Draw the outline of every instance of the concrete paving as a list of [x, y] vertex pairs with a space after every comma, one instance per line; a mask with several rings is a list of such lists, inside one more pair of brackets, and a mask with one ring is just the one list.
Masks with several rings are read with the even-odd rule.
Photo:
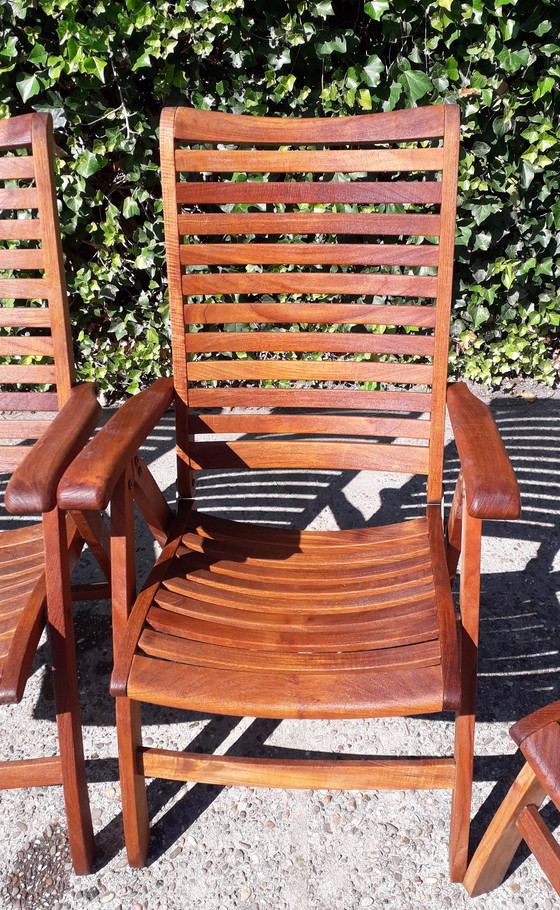
[[[472, 901], [461, 886], [448, 882], [447, 853], [450, 799], [449, 792], [350, 792], [249, 790], [150, 782], [148, 790], [153, 829], [150, 863], [146, 870], [129, 870], [123, 851], [112, 698], [107, 694], [111, 663], [110, 614], [107, 602], [76, 606], [84, 733], [98, 856], [95, 874], [82, 879], [73, 875], [68, 859], [62, 798], [59, 788], [3, 792], [0, 797], [0, 908], [108, 908], [127, 910], [230, 910], [357, 910], [382, 907], [398, 910], [473, 906], [485, 910], [512, 907], [551, 910], [559, 901], [532, 858], [522, 849], [506, 882], [495, 892]], [[542, 389], [535, 400], [495, 395], [491, 405], [518, 474], [523, 498], [523, 517], [516, 523], [488, 522], [484, 544], [478, 729], [476, 748], [473, 838], [476, 843], [520, 764], [506, 730], [517, 718], [559, 697], [560, 449], [559, 395]], [[289, 527], [332, 528], [397, 521], [422, 514], [423, 483], [408, 477], [347, 472], [234, 472], [206, 472], [197, 483], [201, 510]], [[148, 708], [145, 712], [145, 744], [242, 754], [305, 754], [318, 751], [370, 755], [451, 753], [452, 733], [449, 717], [346, 722], [237, 720]], [[2, 709], [1, 759], [57, 751], [46, 645], [41, 645], [23, 703]], [[144, 448], [144, 456], [170, 500], [174, 494], [173, 419], [167, 414]], [[150, 536], [139, 526], [139, 572], [154, 558]], [[448, 503], [457, 471], [456, 454], [451, 443], [447, 447], [446, 490]], [[560, 824], [560, 815], [549, 804], [544, 813], [552, 829]], [[85, 559], [76, 576], [81, 581], [92, 576], [91, 561]]]

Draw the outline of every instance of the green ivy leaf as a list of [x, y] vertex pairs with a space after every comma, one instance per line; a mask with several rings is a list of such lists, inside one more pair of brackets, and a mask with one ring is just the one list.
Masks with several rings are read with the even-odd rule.
[[23, 101], [26, 102], [32, 97], [38, 94], [41, 90], [41, 86], [37, 77], [34, 75], [23, 74], [16, 82], [17, 87]]
[[414, 103], [423, 97], [433, 89], [432, 81], [425, 73], [419, 70], [408, 70], [399, 75], [399, 81], [404, 88], [406, 94], [410, 101]]
[[385, 13], [389, 10], [390, 6], [389, 0], [371, 0], [371, 2], [366, 3], [364, 7], [364, 12], [374, 20], [380, 20]]
[[86, 149], [78, 159], [76, 163], [76, 171], [81, 175], [86, 178], [90, 177], [95, 173], [103, 168], [107, 164], [107, 160], [105, 157], [93, 153]]
[[363, 68], [364, 80], [368, 86], [375, 87], [381, 82], [381, 75], [384, 71], [385, 67], [381, 59], [376, 55], [372, 55], [368, 59]]

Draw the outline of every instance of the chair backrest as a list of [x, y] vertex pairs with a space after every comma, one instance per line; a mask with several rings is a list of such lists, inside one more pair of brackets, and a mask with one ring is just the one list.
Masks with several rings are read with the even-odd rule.
[[21, 412], [56, 412], [64, 405], [74, 381], [74, 367], [52, 161], [54, 157], [51, 115], [32, 112], [0, 122], [0, 411], [12, 413], [12, 418], [3, 419], [0, 428], [0, 464], [0, 473], [11, 472], [23, 459], [30, 446], [14, 444], [19, 440], [35, 440], [43, 433], [50, 420], [22, 417]]
[[[440, 106], [344, 118], [301, 119], [252, 117], [180, 108], [164, 110], [160, 130], [163, 195], [172, 329], [181, 494], [189, 496], [189, 470], [214, 467], [376, 469], [428, 475], [428, 502], [438, 502], [442, 491], [443, 438], [454, 240], [459, 133], [458, 107]], [[261, 438], [221, 441], [197, 441], [197, 434], [258, 434]]]

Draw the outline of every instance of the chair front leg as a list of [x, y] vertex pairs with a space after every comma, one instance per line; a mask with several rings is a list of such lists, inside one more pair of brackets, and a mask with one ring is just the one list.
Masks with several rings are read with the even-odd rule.
[[455, 746], [456, 778], [452, 801], [452, 811], [450, 837], [450, 875], [452, 881], [459, 882], [463, 880], [467, 868], [470, 824], [474, 754], [474, 742], [479, 621], [480, 583], [480, 565], [482, 520], [470, 517], [463, 503], [461, 540], [462, 557], [460, 581], [460, 608], [461, 616], [460, 637], [461, 707], [456, 716]]
[[70, 579], [70, 569], [65, 516], [56, 506], [52, 511], [42, 514], [45, 546], [45, 576], [49, 633], [52, 661], [53, 681], [64, 797], [68, 828], [70, 851], [75, 870], [79, 874], [88, 874], [92, 868], [94, 845], [94, 838], [86, 778], [80, 713]]
[[[140, 867], [145, 866], [149, 842], [149, 820], [144, 775], [138, 772], [138, 759], [141, 743], [140, 704], [125, 697], [118, 697], [116, 701], [116, 715], [119, 761], [119, 768], [125, 840], [130, 866]], [[111, 571], [113, 638], [114, 656], [119, 654], [128, 618], [134, 602], [136, 585], [134, 534], [134, 465], [130, 465], [117, 482], [111, 502]]]

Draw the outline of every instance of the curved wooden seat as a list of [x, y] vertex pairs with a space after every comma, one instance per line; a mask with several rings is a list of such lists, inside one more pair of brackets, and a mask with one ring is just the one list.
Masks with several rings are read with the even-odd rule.
[[[291, 532], [218, 519], [192, 512], [185, 532], [178, 538], [175, 555], [165, 562], [165, 576], [155, 592], [139, 635], [126, 693], [136, 699], [212, 712], [267, 717], [363, 717], [440, 711], [444, 706], [440, 629], [428, 521], [421, 519], [387, 527], [338, 532]], [[452, 613], [449, 583], [439, 594]], [[227, 712], [223, 694], [228, 693]]]

